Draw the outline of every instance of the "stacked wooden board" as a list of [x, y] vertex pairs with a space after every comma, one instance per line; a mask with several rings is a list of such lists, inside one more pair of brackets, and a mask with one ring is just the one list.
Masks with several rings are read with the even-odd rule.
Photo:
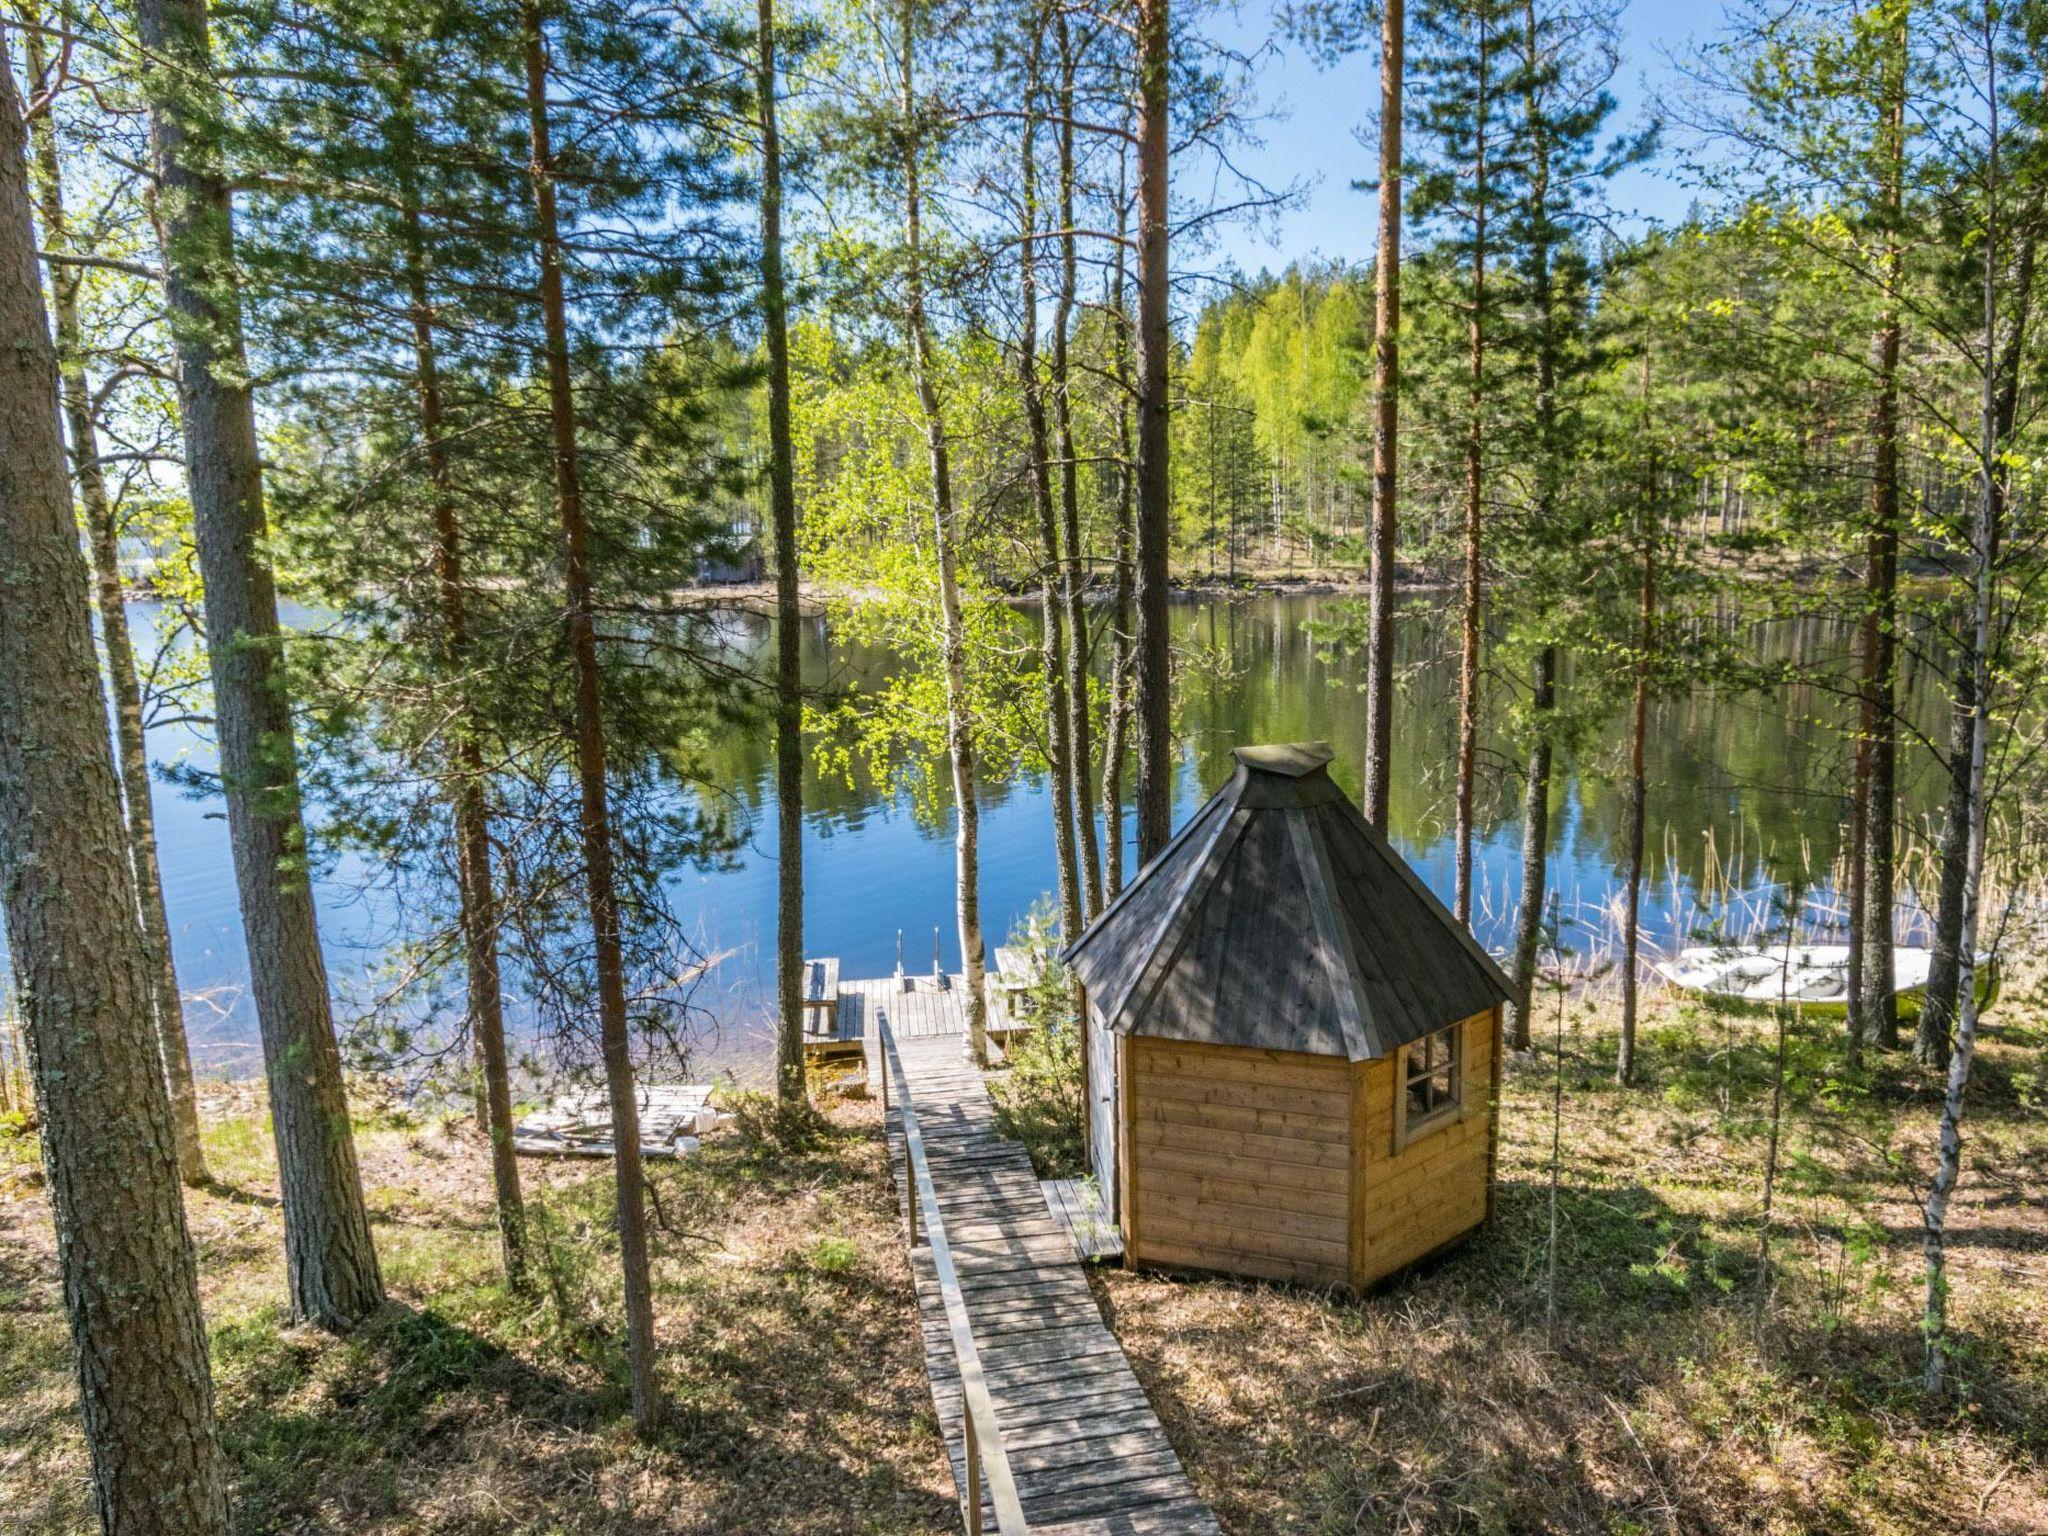
[[[545, 1109], [521, 1120], [514, 1129], [514, 1148], [525, 1155], [610, 1156], [616, 1150], [609, 1096], [602, 1089], [555, 1097]], [[700, 1136], [719, 1124], [719, 1112], [710, 1106], [711, 1088], [706, 1085], [642, 1086], [636, 1091], [641, 1149], [645, 1157], [673, 1157], [697, 1151]]]

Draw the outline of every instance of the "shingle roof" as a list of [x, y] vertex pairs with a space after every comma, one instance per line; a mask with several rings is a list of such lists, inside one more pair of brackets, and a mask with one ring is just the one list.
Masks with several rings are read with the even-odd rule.
[[1238, 747], [1234, 774], [1063, 956], [1088, 990], [1094, 1011], [1117, 1032], [1362, 1059], [1375, 1058], [1509, 998], [1509, 985], [1496, 965], [1329, 777], [1327, 743]]

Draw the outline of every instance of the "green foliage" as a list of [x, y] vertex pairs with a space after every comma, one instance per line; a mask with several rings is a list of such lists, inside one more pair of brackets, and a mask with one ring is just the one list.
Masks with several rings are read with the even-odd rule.
[[1083, 1059], [1072, 974], [1052, 956], [1058, 920], [1051, 900], [1042, 897], [1019, 921], [1009, 943], [1038, 965], [1030, 985], [1015, 1001], [1035, 1027], [1009, 1041], [1002, 1073], [990, 1082], [999, 1128], [1005, 1136], [1024, 1142], [1040, 1178], [1072, 1177], [1086, 1172], [1083, 1154]]

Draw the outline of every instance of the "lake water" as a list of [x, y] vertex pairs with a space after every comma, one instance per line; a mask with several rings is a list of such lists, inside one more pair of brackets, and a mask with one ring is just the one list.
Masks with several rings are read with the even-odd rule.
[[[1754, 655], [1802, 663], [1822, 679], [1739, 696], [1698, 688], [1658, 706], [1649, 750], [1651, 886], [1646, 895], [1646, 937], [1661, 947], [1685, 942], [1716, 911], [1748, 923], [1768, 912], [1770, 880], [1808, 870], [1823, 876], [1835, 856], [1846, 776], [1842, 695], [1824, 679], [1846, 675], [1849, 634], [1814, 620], [1759, 623], [1730, 618], [1724, 624]], [[1363, 720], [1358, 659], [1327, 660], [1307, 624], [1339, 613], [1347, 598], [1290, 595], [1180, 601], [1173, 612], [1182, 675], [1177, 722], [1184, 744], [1176, 822], [1229, 774], [1231, 746], [1245, 742], [1327, 738], [1337, 750], [1336, 775], [1352, 794], [1359, 789]], [[895, 965], [899, 929], [910, 968], [930, 967], [935, 932], [945, 967], [957, 969], [950, 818], [918, 815], [906, 798], [824, 777], [813, 767], [806, 790], [806, 949], [841, 957], [844, 975], [885, 974]], [[718, 743], [707, 766], [746, 836], [730, 860], [670, 880], [672, 906], [705, 952], [730, 951], [697, 995], [714, 1024], [701, 1052], [706, 1062], [745, 1073], [763, 1062], [775, 920], [773, 747], [765, 734]], [[196, 1059], [203, 1073], [239, 1074], [259, 1064], [222, 806], [159, 781], [154, 788], [171, 925]], [[1456, 641], [1451, 597], [1413, 599], [1400, 624], [1393, 817], [1394, 839], [1448, 904], [1452, 890], [1451, 795], [1456, 733]], [[1553, 877], [1572, 945], [1598, 954], [1625, 851], [1625, 727], [1619, 708], [1592, 722], [1560, 761], [1553, 812]], [[991, 946], [1054, 884], [1048, 796], [1042, 780], [989, 786], [983, 810], [983, 922]], [[1483, 739], [1482, 840], [1476, 856], [1475, 929], [1497, 951], [1508, 944], [1520, 874], [1519, 763], [1499, 725], [1517, 699], [1514, 679], [1488, 677], [1490, 730]], [[390, 912], [353, 858], [342, 855], [323, 870], [317, 897], [338, 993], [379, 956], [389, 938]], [[888, 674], [891, 658], [835, 646], [821, 620], [806, 621], [807, 670], [813, 682], [860, 685]], [[151, 734], [152, 761], [206, 763], [209, 747], [186, 726], [167, 725]], [[1915, 815], [1935, 804], [1927, 765], [1901, 754]], [[1915, 713], [1931, 721], [1939, 710], [1934, 678], [1908, 674], [1904, 684]], [[767, 622], [734, 619], [734, 648], [765, 657]], [[1586, 699], [1606, 680], [1586, 662], [1567, 672], [1567, 696]], [[149, 605], [136, 605], [137, 624], [154, 621]]]

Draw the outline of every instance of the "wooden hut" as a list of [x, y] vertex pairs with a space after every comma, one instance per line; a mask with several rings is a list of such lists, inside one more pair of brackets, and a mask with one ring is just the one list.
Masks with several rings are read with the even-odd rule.
[[1502, 1009], [1510, 990], [1498, 967], [1328, 776], [1325, 743], [1237, 748], [1235, 773], [1064, 955], [1086, 989], [1088, 1154], [1110, 1212], [1124, 1231], [1126, 1262], [1362, 1287], [1464, 1237], [1491, 1215]]

